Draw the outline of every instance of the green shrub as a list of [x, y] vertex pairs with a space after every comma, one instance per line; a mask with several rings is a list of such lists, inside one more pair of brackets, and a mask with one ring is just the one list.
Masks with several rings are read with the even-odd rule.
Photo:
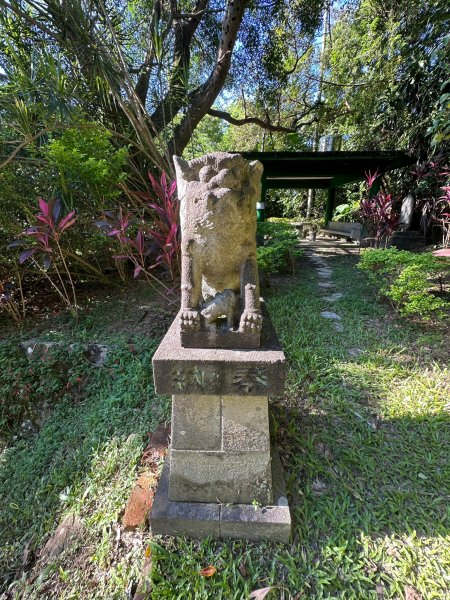
[[105, 203], [118, 197], [120, 193], [119, 184], [126, 179], [125, 167], [129, 150], [125, 147], [116, 149], [111, 142], [111, 133], [99, 125], [87, 125], [65, 130], [59, 138], [51, 141], [46, 151], [46, 155], [51, 165], [55, 167], [61, 193], [68, 207], [74, 207], [80, 208], [80, 203], [90, 210], [97, 208], [103, 208]]
[[339, 221], [348, 222], [358, 220], [358, 215], [360, 207], [359, 199], [355, 201], [346, 203], [344, 203], [339, 205], [335, 208], [332, 220], [335, 221]]
[[409, 265], [403, 269], [388, 291], [387, 295], [398, 306], [401, 313], [406, 316], [411, 315], [418, 315], [424, 317], [433, 314], [437, 317], [443, 316], [442, 309], [450, 307], [450, 303], [446, 302], [430, 293], [429, 273], [420, 265]]
[[270, 222], [258, 223], [257, 230], [257, 240], [258, 242], [257, 255], [258, 266], [261, 272], [266, 276], [290, 270], [293, 270], [294, 258], [300, 255], [301, 251], [297, 249], [298, 239], [295, 229], [287, 223], [278, 221], [276, 222]]
[[266, 222], [271, 223], [277, 223], [290, 224], [292, 221], [292, 219], [284, 217], [269, 217]]
[[367, 249], [362, 251], [361, 258], [358, 268], [368, 273], [370, 281], [378, 288], [380, 294], [391, 300], [394, 305], [402, 315], [407, 316], [412, 315], [427, 319], [431, 317], [440, 318], [444, 315], [443, 309], [450, 308], [450, 303], [433, 295], [430, 291], [432, 284], [431, 279], [437, 279], [441, 282], [450, 269], [444, 262], [428, 253], [417, 254], [412, 252], [392, 248], [388, 249]]

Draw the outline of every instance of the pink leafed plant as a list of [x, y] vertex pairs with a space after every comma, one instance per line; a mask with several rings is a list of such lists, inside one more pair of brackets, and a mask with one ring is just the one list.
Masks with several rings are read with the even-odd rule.
[[112, 257], [118, 262], [128, 260], [134, 265], [134, 277], [144, 276], [147, 280], [163, 286], [167, 292], [171, 292], [151, 271], [159, 267], [167, 270], [173, 282], [178, 278], [180, 271], [179, 259], [181, 246], [179, 219], [179, 202], [176, 195], [176, 181], [169, 182], [164, 171], [159, 181], [150, 173], [149, 177], [153, 193], [139, 192], [129, 192], [130, 197], [137, 199], [144, 210], [131, 213], [120, 208], [118, 213], [105, 212], [102, 220], [95, 223], [109, 236], [115, 238], [119, 245], [119, 252]]
[[[9, 248], [22, 248], [19, 258], [19, 264], [23, 264], [29, 260], [47, 279], [67, 306], [73, 316], [77, 317], [77, 304], [75, 288], [71, 274], [66, 261], [64, 249], [61, 243], [61, 236], [76, 223], [75, 211], [71, 211], [65, 216], [61, 218], [61, 201], [57, 199], [52, 199], [47, 202], [41, 198], [38, 202], [40, 211], [35, 215], [35, 223], [29, 227], [21, 234], [20, 239], [16, 240], [9, 244]], [[67, 288], [63, 275], [67, 276], [70, 285], [71, 293]], [[53, 267], [54, 275], [49, 272]]]
[[[369, 237], [372, 241], [374, 246], [378, 248], [383, 244], [386, 248], [389, 244], [392, 236], [399, 226], [399, 218], [393, 208], [393, 200], [391, 194], [388, 194], [383, 191], [379, 192], [360, 201], [360, 214], [369, 232]], [[372, 189], [374, 181], [379, 177], [378, 170], [372, 175], [370, 172], [366, 174], [366, 178], [368, 193]]]

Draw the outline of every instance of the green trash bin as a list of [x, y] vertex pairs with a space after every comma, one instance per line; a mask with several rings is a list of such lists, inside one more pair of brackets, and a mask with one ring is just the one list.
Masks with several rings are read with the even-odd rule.
[[257, 202], [256, 206], [257, 216], [257, 222], [264, 222], [265, 220], [265, 203], [263, 202]]

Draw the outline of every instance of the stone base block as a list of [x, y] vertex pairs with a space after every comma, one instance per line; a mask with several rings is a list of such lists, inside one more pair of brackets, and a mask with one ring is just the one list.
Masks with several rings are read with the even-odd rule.
[[269, 504], [272, 500], [271, 485], [271, 466], [270, 451], [262, 452], [227, 452], [176, 450], [172, 448], [170, 452], [171, 469], [170, 476], [169, 494], [170, 500], [177, 501], [210, 502], [228, 503], [233, 502]]
[[174, 395], [172, 405], [172, 422], [171, 471], [169, 487], [169, 496], [172, 501], [235, 503], [250, 503], [254, 501], [264, 504], [272, 503], [270, 459], [270, 441], [268, 407], [268, 398], [261, 396], [222, 396]]
[[269, 431], [268, 398], [263, 396], [172, 395], [172, 448], [176, 450], [192, 450], [233, 452], [270, 451]]
[[266, 540], [285, 543], [289, 543], [291, 528], [291, 517], [288, 504], [282, 470], [277, 450], [273, 446], [271, 464], [274, 499], [273, 504], [266, 506], [261, 506], [249, 504], [237, 504], [227, 505], [215, 503], [178, 502], [169, 500], [170, 459], [167, 457], [154, 499], [152, 510], [150, 516], [150, 524], [153, 535], [185, 536], [190, 538], [199, 539], [209, 536], [220, 538], [249, 539], [253, 541]]

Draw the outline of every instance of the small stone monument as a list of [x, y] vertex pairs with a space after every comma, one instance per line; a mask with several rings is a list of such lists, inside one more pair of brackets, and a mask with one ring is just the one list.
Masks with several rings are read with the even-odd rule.
[[215, 153], [188, 162], [174, 156], [181, 207], [182, 259], [182, 286], [181, 309], [154, 356], [153, 365], [156, 392], [172, 395], [172, 441], [153, 504], [150, 519], [153, 534], [227, 537], [289, 541], [291, 521], [278, 454], [271, 443], [269, 409], [269, 396], [283, 394], [285, 375], [285, 357], [270, 320], [260, 304], [256, 251], [256, 203], [259, 198], [262, 166], [258, 161], [248, 162], [239, 154]]
[[399, 220], [399, 231], [406, 231], [410, 230], [413, 217], [414, 210], [415, 204], [415, 200], [412, 194], [408, 194], [402, 201], [401, 210]]

